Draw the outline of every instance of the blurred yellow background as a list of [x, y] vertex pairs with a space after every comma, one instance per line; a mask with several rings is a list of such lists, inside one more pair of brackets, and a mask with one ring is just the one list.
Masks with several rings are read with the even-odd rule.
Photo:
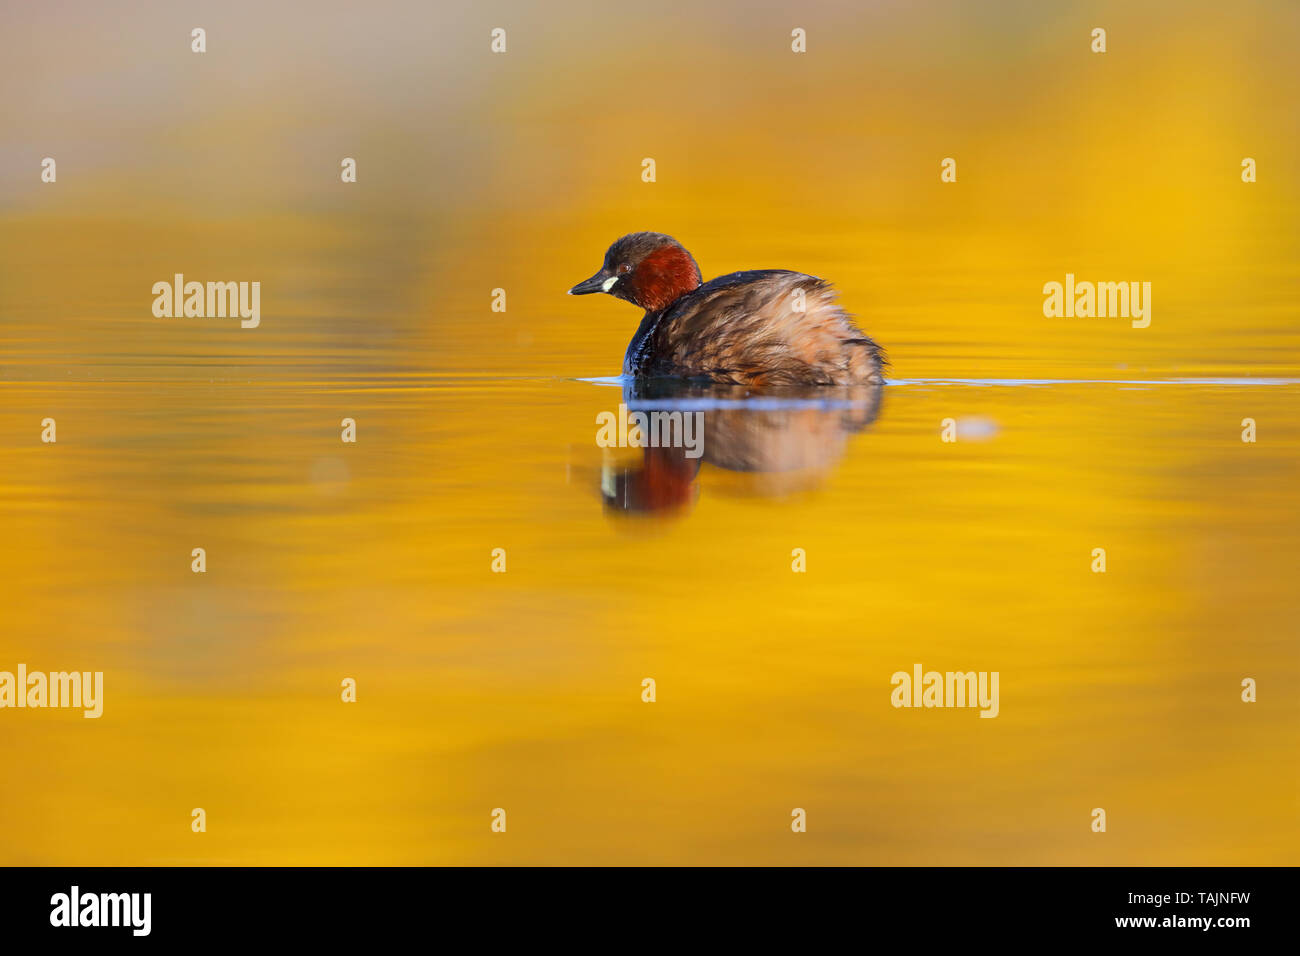
[[[0, 11], [0, 538], [0, 668], [104, 670], [105, 717], [34, 710], [0, 712], [0, 864], [593, 863], [1296, 864], [1297, 848], [1298, 385], [1171, 384], [1187, 377], [1288, 379], [1300, 373], [1296, 3], [1205, 3], [576, 4], [13, 4]], [[618, 390], [573, 379], [616, 374], [639, 315], [626, 302], [563, 296], [622, 232], [669, 231], [693, 252], [705, 275], [776, 266], [826, 276], [894, 363], [880, 420], [814, 481], [776, 495], [749, 476], [704, 466], [695, 505], [674, 515], [630, 517], [603, 508], [594, 415], [619, 404]], [[891, 709], [889, 675], [913, 665], [1001, 671], [1002, 715]], [[179, 272], [192, 279], [262, 282], [262, 324], [153, 317], [151, 284]], [[1078, 278], [1153, 283], [1153, 323], [1042, 317], [1043, 283]], [[948, 378], [1171, 381], [1164, 385], [952, 386]], [[945, 417], [994, 423], [989, 440], [941, 444]], [[357, 678], [358, 704], [339, 703], [339, 680]], [[491, 808], [508, 809], [508, 834], [489, 833]], [[1108, 548], [1107, 574], [1089, 573], [1091, 548]], [[1245, 676], [1260, 681], [1259, 704], [1238, 700]], [[790, 833], [791, 808], [808, 809], [809, 833]], [[358, 420], [358, 444], [338, 441], [343, 416]], [[43, 417], [58, 419], [58, 444], [39, 442]], [[208, 833], [190, 833], [190, 808], [207, 809]], [[790, 573], [793, 547], [808, 550], [809, 573]], [[1243, 417], [1260, 423], [1256, 445], [1239, 441]], [[941, 158], [957, 159], [957, 183], [939, 182]], [[340, 182], [341, 158], [357, 159], [358, 183]], [[508, 549], [508, 573], [489, 572], [494, 547]], [[491, 28], [507, 29], [507, 53], [490, 53]], [[190, 549], [202, 546], [210, 570], [191, 574]], [[1088, 830], [1096, 806], [1109, 812], [1107, 834]], [[658, 680], [658, 703], [639, 700], [645, 676]], [[790, 52], [792, 28], [806, 29], [808, 53]], [[208, 52], [190, 53], [190, 29], [202, 26]], [[1258, 161], [1258, 183], [1240, 181], [1245, 156]], [[57, 183], [39, 180], [45, 156], [57, 159]]]

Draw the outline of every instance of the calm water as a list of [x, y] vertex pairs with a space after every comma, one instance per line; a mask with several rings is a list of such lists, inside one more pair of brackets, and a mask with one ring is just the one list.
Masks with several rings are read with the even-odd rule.
[[[1297, 452], [1296, 385], [893, 383], [869, 416], [839, 408], [717, 406], [706, 413], [706, 457], [694, 475], [645, 451], [596, 448], [595, 417], [625, 398], [611, 384], [552, 377], [361, 377], [344, 385], [216, 375], [209, 380], [8, 383], [4, 388], [5, 662], [105, 670], [105, 716], [95, 723], [63, 711], [8, 711], [0, 756], [15, 773], [0, 795], [5, 863], [384, 862], [1286, 863], [1296, 860]], [[913, 666], [1001, 672], [1001, 715], [990, 721], [969, 710], [893, 710], [889, 677]], [[198, 838], [187, 827], [190, 807], [207, 809], [210, 831]], [[792, 839], [790, 808], [809, 810], [809, 833]], [[43, 416], [58, 420], [57, 446], [35, 440]], [[508, 809], [507, 837], [488, 832], [491, 808]], [[1111, 815], [1104, 839], [1087, 828], [1094, 806]], [[1259, 704], [1237, 700], [1244, 676], [1259, 680]], [[339, 703], [341, 678], [357, 679], [358, 704]], [[1257, 444], [1239, 441], [1243, 416], [1260, 422]], [[190, 573], [191, 548], [207, 548], [207, 574]], [[357, 419], [357, 444], [339, 441], [342, 417]], [[1090, 572], [1092, 548], [1107, 548], [1107, 573]], [[657, 703], [640, 702], [642, 678], [657, 680]], [[942, 419], [956, 419], [959, 441], [940, 442]], [[491, 573], [492, 549], [506, 548], [507, 573]], [[807, 552], [807, 573], [791, 572], [792, 548]]]

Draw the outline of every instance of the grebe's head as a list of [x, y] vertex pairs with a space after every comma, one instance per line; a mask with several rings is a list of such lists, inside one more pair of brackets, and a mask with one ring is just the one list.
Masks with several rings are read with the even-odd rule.
[[691, 255], [673, 237], [653, 232], [638, 232], [619, 238], [607, 251], [602, 268], [593, 276], [570, 289], [568, 294], [575, 295], [605, 292], [651, 311], [663, 309], [700, 285], [702, 281], [699, 269]]

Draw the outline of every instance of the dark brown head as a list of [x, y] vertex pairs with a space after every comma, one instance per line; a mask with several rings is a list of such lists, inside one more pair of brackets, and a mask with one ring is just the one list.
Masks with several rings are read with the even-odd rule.
[[605, 292], [630, 302], [652, 312], [666, 308], [683, 295], [700, 286], [702, 279], [697, 265], [689, 253], [672, 237], [654, 232], [640, 232], [627, 235], [616, 241], [607, 251], [602, 268], [593, 276], [570, 289], [568, 294], [577, 295]]

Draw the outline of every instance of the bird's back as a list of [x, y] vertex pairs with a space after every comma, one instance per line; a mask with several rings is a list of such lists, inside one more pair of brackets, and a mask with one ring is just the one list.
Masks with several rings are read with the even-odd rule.
[[878, 346], [855, 326], [850, 316], [837, 304], [835, 290], [820, 278], [785, 270], [753, 270], [717, 277], [683, 296], [661, 313], [648, 315], [629, 348], [625, 370], [638, 375], [706, 378], [711, 381], [750, 385], [783, 385], [804, 384], [853, 385], [880, 381], [883, 356]]

